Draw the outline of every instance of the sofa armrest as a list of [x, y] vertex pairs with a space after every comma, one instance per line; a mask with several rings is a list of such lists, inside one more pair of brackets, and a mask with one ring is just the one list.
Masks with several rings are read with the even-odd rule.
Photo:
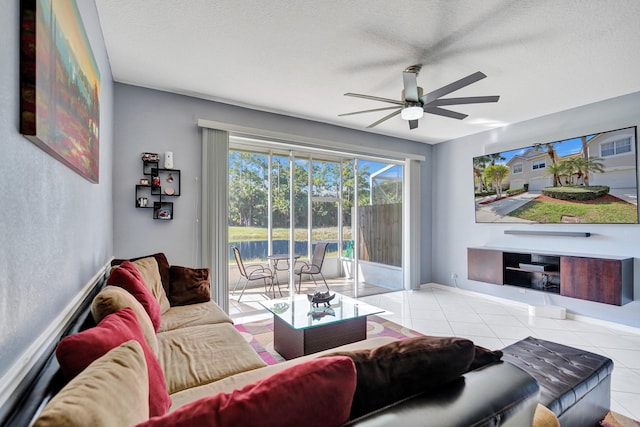
[[502, 362], [469, 372], [459, 379], [436, 391], [420, 394], [359, 418], [346, 425], [352, 427], [374, 427], [408, 425], [423, 425], [427, 419], [430, 426], [497, 426], [512, 427], [531, 426], [539, 395], [539, 387], [534, 378], [519, 368], [507, 362]]

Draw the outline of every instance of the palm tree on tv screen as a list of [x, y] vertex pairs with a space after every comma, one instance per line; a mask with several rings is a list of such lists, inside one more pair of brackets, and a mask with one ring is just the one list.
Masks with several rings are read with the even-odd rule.
[[[553, 142], [549, 142], [551, 143], [537, 144], [535, 145], [535, 149], [539, 151], [545, 151], [550, 159], [552, 167], [555, 169], [555, 164], [556, 166], [558, 156], [554, 146], [557, 143]], [[557, 173], [553, 173], [553, 186], [556, 187], [561, 185], [560, 177]], [[544, 150], [542, 149], [544, 145]]]
[[485, 178], [492, 182], [495, 188], [496, 192], [496, 198], [502, 198], [502, 184], [504, 180], [509, 174], [509, 169], [507, 166], [500, 164], [494, 164], [486, 167], [484, 173]]
[[589, 186], [589, 172], [593, 172], [604, 173], [604, 164], [600, 157], [576, 157], [568, 160], [567, 162], [572, 171], [571, 176], [576, 175], [576, 185], [582, 180], [582, 182], [585, 186]]

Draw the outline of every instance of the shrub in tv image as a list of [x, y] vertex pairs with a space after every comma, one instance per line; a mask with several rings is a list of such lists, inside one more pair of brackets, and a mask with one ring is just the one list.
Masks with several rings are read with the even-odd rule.
[[477, 223], [533, 223], [550, 224], [554, 223], [571, 224], [638, 224], [637, 130], [635, 126], [549, 142], [533, 142], [530, 146], [473, 157], [475, 216]]

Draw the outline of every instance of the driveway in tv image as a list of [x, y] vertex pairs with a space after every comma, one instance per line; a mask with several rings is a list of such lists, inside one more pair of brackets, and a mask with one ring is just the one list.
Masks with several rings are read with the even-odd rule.
[[476, 222], [502, 222], [515, 223], [519, 222], [524, 223], [533, 223], [533, 221], [508, 216], [509, 213], [518, 208], [533, 200], [542, 193], [538, 191], [531, 191], [507, 197], [488, 203], [491, 199], [495, 199], [495, 195], [485, 197], [476, 199]]
[[[486, 203], [496, 197], [492, 195], [476, 199], [476, 222], [491, 222], [498, 223], [502, 222], [509, 223], [536, 223], [536, 222], [514, 217], [507, 216], [509, 213], [542, 195], [540, 191], [531, 191], [507, 197], [488, 203]], [[617, 189], [611, 188], [609, 194], [629, 203], [637, 205], [636, 188], [623, 188]]]

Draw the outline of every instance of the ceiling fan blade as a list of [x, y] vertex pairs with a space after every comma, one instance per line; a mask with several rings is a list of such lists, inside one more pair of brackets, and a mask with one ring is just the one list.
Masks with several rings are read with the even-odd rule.
[[438, 115], [455, 119], [461, 120], [467, 117], [468, 115], [444, 109], [437, 107], [429, 106], [425, 106], [423, 110], [427, 113]]
[[405, 101], [417, 103], [419, 100], [418, 90], [417, 83], [417, 73], [409, 71], [403, 71], [404, 97]]
[[391, 103], [404, 106], [404, 102], [402, 101], [385, 98], [367, 95], [354, 93], [346, 93], [343, 95], [354, 97], [372, 100], [384, 102]]
[[402, 108], [403, 107], [397, 106], [394, 106], [390, 107], [386, 107], [374, 109], [358, 111], [354, 112], [340, 114], [338, 115], [339, 117], [348, 116], [366, 113], [373, 112], [382, 111], [386, 110]]
[[395, 116], [400, 114], [401, 110], [399, 108], [397, 111], [393, 112], [377, 121], [366, 127], [368, 128], [372, 128], [385, 121]]
[[477, 71], [479, 72], [474, 73], [459, 80], [442, 87], [426, 94], [421, 97], [420, 100], [424, 106], [432, 101], [450, 93], [460, 89], [487, 77], [484, 73]]
[[457, 105], [464, 104], [483, 103], [498, 102], [500, 96], [480, 96], [476, 97], [449, 98], [441, 99], [436, 99], [428, 103], [427, 105], [432, 106]]
[[412, 130], [418, 128], [418, 120], [410, 120], [409, 122], [409, 126], [410, 130]]

